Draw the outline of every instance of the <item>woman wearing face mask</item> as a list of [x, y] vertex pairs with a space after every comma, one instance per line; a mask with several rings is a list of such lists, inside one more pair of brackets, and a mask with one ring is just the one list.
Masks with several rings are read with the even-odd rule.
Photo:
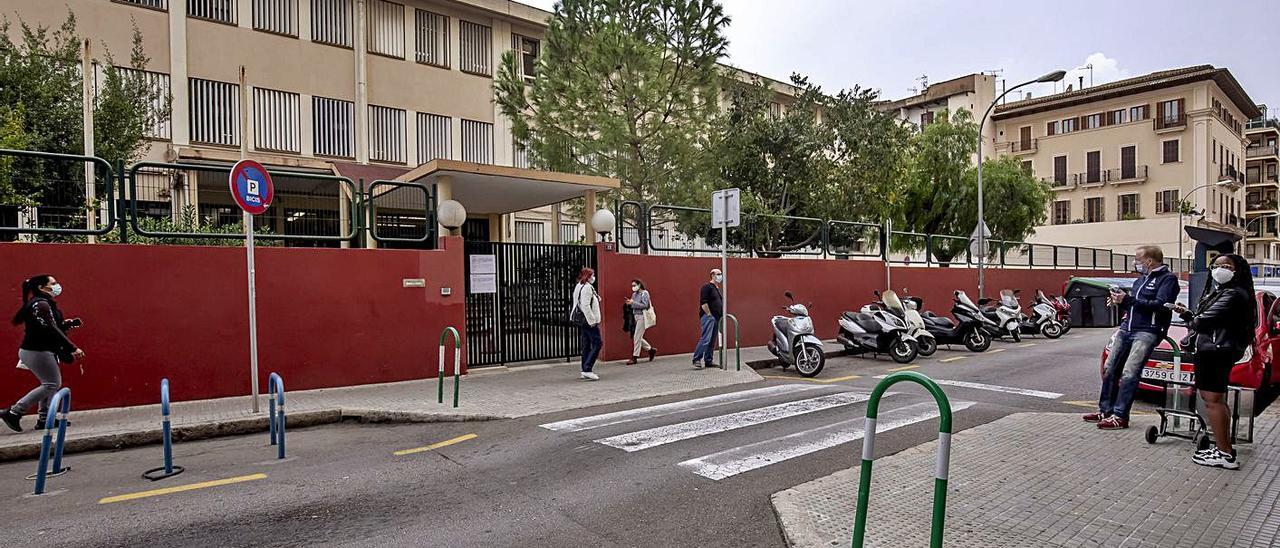
[[62, 287], [54, 277], [49, 275], [38, 275], [24, 281], [22, 285], [22, 305], [12, 319], [13, 325], [25, 325], [25, 334], [18, 353], [20, 367], [28, 369], [41, 383], [0, 415], [0, 419], [12, 430], [22, 432], [20, 421], [22, 414], [34, 404], [38, 404], [37, 430], [43, 428], [47, 417], [49, 400], [61, 386], [61, 376], [59, 366], [60, 357], [65, 361], [84, 358], [84, 353], [66, 336], [65, 331], [80, 325], [80, 319], [65, 320], [55, 301], [62, 291]]
[[1254, 287], [1249, 266], [1243, 258], [1233, 253], [1217, 257], [1211, 270], [1212, 286], [1207, 289], [1194, 313], [1181, 305], [1175, 305], [1174, 309], [1187, 323], [1189, 331], [1194, 334], [1195, 385], [1205, 403], [1209, 421], [1217, 446], [1196, 452], [1192, 461], [1200, 465], [1234, 470], [1239, 468], [1239, 463], [1231, 443], [1228, 407], [1225, 400], [1230, 373], [1235, 363], [1242, 357], [1252, 340], [1257, 320], [1253, 303]]
[[631, 365], [636, 364], [644, 351], [648, 354], [648, 361], [653, 361], [656, 356], [656, 351], [644, 337], [646, 329], [653, 326], [646, 322], [655, 317], [652, 312], [652, 305], [650, 295], [641, 279], [633, 279], [631, 287], [633, 292], [631, 297], [626, 300], [626, 304], [630, 306], [634, 319], [633, 342], [633, 350], [631, 359], [626, 364]]
[[573, 293], [573, 301], [570, 320], [579, 327], [581, 345], [582, 349], [582, 368], [580, 378], [594, 381], [600, 378], [592, 370], [601, 350], [602, 340], [599, 325], [601, 320], [600, 299], [593, 285], [596, 280], [593, 268], [583, 268], [580, 272], [577, 284]]

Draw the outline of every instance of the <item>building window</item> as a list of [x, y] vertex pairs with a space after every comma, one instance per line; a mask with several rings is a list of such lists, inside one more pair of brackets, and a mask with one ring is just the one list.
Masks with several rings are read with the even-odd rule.
[[1058, 134], [1059, 123], [1056, 121], [1051, 121], [1046, 124], [1046, 135], [1052, 136]]
[[1135, 220], [1140, 218], [1139, 199], [1139, 194], [1125, 194], [1119, 196], [1119, 202], [1118, 220]]
[[254, 88], [255, 133], [254, 137], [255, 149], [299, 153], [300, 148], [299, 108], [300, 94], [260, 88]]
[[531, 166], [531, 162], [529, 156], [529, 150], [526, 145], [521, 143], [517, 140], [513, 140], [513, 167], [524, 169], [529, 169]]
[[168, 0], [115, 0], [121, 3], [135, 5], [148, 8], [160, 10], [168, 10]]
[[1086, 182], [1091, 183], [1096, 183], [1101, 182], [1101, 170], [1100, 151], [1091, 151], [1086, 153]]
[[416, 38], [415, 57], [417, 62], [446, 68], [449, 66], [449, 17], [424, 10], [418, 9], [415, 11], [416, 21]]
[[418, 113], [417, 118], [418, 125], [417, 142], [417, 160], [420, 164], [429, 162], [436, 159], [449, 159], [451, 155], [451, 117], [425, 113]]
[[403, 59], [405, 44], [405, 29], [404, 6], [383, 0], [371, 0], [368, 6], [368, 48], [370, 53]]
[[1029, 160], [1024, 160], [1026, 161], [1022, 161], [1021, 166], [1024, 172], [1028, 175], [1034, 175], [1033, 165], [1033, 161]]
[[1162, 141], [1162, 163], [1175, 163], [1180, 161], [1179, 148], [1179, 140], [1174, 140]]
[[493, 124], [463, 119], [461, 123], [462, 151], [462, 161], [483, 164], [493, 164]]
[[1256, 244], [1248, 244], [1244, 247], [1246, 248], [1246, 255], [1250, 258], [1256, 258]]
[[466, 21], [460, 21], [460, 70], [468, 73], [485, 76], [492, 76], [492, 71], [491, 61], [492, 57], [492, 32], [490, 27]]
[[254, 28], [263, 31], [296, 37], [298, 33], [297, 26], [297, 0], [254, 0], [253, 9], [253, 18]]
[[369, 105], [369, 150], [370, 160], [397, 163], [405, 163], [405, 110], [375, 105]]
[[580, 223], [562, 223], [560, 229], [561, 243], [574, 243], [578, 242], [582, 239]]
[[354, 102], [314, 96], [313, 101], [313, 108], [314, 151], [315, 155], [347, 158], [355, 157], [354, 130]]
[[188, 16], [233, 25], [238, 23], [236, 7], [237, 0], [187, 0], [187, 10]]
[[237, 146], [240, 142], [239, 128], [240, 118], [240, 88], [238, 84], [191, 78], [189, 85], [189, 93], [191, 140], [198, 143], [231, 146]]
[[516, 242], [521, 243], [544, 243], [545, 239], [545, 223], [538, 221], [520, 221], [515, 221]]
[[1157, 214], [1177, 213], [1179, 205], [1179, 191], [1175, 189], [1171, 190], [1164, 190], [1157, 193], [1156, 210]]
[[1148, 105], [1133, 106], [1129, 110], [1129, 117], [1130, 121], [1140, 121], [1148, 118]]
[[920, 121], [920, 127], [922, 128], [934, 122], [934, 113], [931, 111], [926, 111], [921, 114]]
[[1104, 211], [1104, 199], [1100, 197], [1085, 199], [1085, 216], [1084, 221], [1087, 223], [1103, 222], [1105, 220]]
[[1157, 111], [1160, 117], [1159, 120], [1161, 126], [1175, 126], [1183, 124], [1182, 107], [1184, 99], [1176, 99], [1174, 100], [1159, 102], [1157, 105]]
[[1126, 123], [1126, 111], [1122, 109], [1118, 110], [1114, 110], [1109, 113], [1109, 119], [1108, 123], [1111, 125], [1114, 125]]
[[536, 39], [516, 34], [512, 34], [512, 48], [516, 56], [518, 75], [527, 79], [531, 79], [535, 77], [537, 73], [536, 63], [540, 50], [540, 42]]
[[1060, 200], [1053, 203], [1053, 215], [1052, 220], [1053, 224], [1058, 225], [1070, 224], [1071, 220], [1070, 213], [1070, 200]]
[[1061, 121], [1061, 132], [1065, 134], [1066, 133], [1073, 132], [1078, 129], [1078, 118], [1069, 118]]
[[352, 23], [352, 7], [351, 0], [311, 0], [312, 41], [319, 43], [349, 48], [353, 46], [351, 33]]
[[1127, 180], [1136, 178], [1136, 146], [1125, 146], [1120, 149], [1121, 155], [1121, 179]]
[[1102, 127], [1102, 122], [1103, 114], [1099, 113], [1090, 115], [1084, 117], [1083, 129], [1094, 129]]
[[1059, 185], [1065, 185], [1067, 182], [1067, 156], [1058, 156], [1054, 158], [1054, 182]]
[[[160, 140], [167, 140], [171, 138], [170, 103], [170, 76], [167, 74], [116, 66], [115, 71], [126, 84], [131, 87], [137, 84], [150, 88], [149, 92], [155, 94], [155, 99], [149, 107], [146, 114], [148, 123], [143, 131], [146, 138]], [[108, 67], [102, 65], [94, 64], [94, 93], [97, 98], [102, 92], [102, 88], [107, 85]]]

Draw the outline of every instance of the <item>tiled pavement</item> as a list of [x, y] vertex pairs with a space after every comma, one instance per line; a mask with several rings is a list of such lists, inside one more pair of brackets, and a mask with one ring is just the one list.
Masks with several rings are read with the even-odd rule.
[[[1073, 414], [1028, 413], [1012, 415], [956, 434], [953, 440], [945, 541], [947, 546], [964, 547], [1268, 547], [1280, 545], [1280, 423], [1275, 412], [1267, 412], [1256, 422], [1256, 443], [1237, 445], [1242, 467], [1238, 472], [1207, 468], [1191, 464], [1192, 443], [1167, 437], [1150, 446], [1143, 439], [1144, 428], [1158, 419], [1153, 416], [1136, 418], [1133, 429], [1103, 433]], [[876, 460], [868, 519], [867, 546], [928, 546], [936, 441]], [[773, 495], [773, 504], [790, 545], [800, 547], [848, 546], [852, 535], [859, 469], [854, 467]]]

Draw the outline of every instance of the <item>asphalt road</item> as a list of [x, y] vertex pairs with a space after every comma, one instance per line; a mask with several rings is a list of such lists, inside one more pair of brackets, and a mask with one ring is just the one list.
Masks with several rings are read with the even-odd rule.
[[[507, 421], [386, 426], [346, 424], [289, 431], [290, 458], [276, 463], [265, 434], [176, 445], [176, 460], [187, 472], [153, 484], [138, 477], [143, 470], [160, 464], [160, 447], [68, 456], [71, 473], [50, 480], [51, 495], [29, 498], [33, 462], [0, 464], [2, 543], [53, 546], [366, 546], [374, 544], [416, 546], [783, 546], [783, 541], [767, 498], [773, 493], [855, 464], [866, 395], [880, 376], [900, 367], [888, 359], [832, 358], [816, 383], [773, 369], [760, 371], [771, 378], [751, 385]], [[955, 429], [962, 430], [1022, 411], [1086, 412], [1096, 398], [1099, 352], [1110, 332], [1077, 330], [1058, 341], [1026, 339], [1020, 344], [997, 342], [986, 355], [943, 349], [911, 369], [941, 380], [980, 384], [943, 386], [956, 409]], [[893, 453], [937, 437], [932, 400], [915, 385], [898, 385], [881, 405], [877, 455]], [[244, 476], [239, 483], [103, 504], [104, 497]], [[470, 435], [476, 436], [444, 447], [398, 456], [392, 453]], [[1008, 393], [1003, 387], [1040, 392]]]

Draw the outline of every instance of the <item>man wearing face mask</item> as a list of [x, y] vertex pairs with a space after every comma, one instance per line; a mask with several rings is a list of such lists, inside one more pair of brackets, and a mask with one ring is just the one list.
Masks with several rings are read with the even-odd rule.
[[1099, 401], [1099, 411], [1082, 416], [1085, 421], [1097, 423], [1098, 429], [1109, 430], [1128, 428], [1130, 411], [1142, 370], [1158, 342], [1164, 338], [1172, 318], [1172, 312], [1166, 305], [1173, 303], [1181, 290], [1177, 278], [1163, 262], [1164, 255], [1158, 246], [1142, 246], [1135, 253], [1135, 269], [1141, 276], [1134, 283], [1129, 295], [1114, 287], [1108, 301], [1126, 314], [1113, 340], [1104, 371]]
[[713, 359], [717, 330], [717, 325], [723, 315], [723, 299], [720, 289], [720, 285], [723, 280], [723, 273], [718, 269], [712, 269], [709, 282], [703, 285], [700, 291], [700, 337], [692, 358], [694, 367], [700, 369], [707, 367], [714, 367]]

